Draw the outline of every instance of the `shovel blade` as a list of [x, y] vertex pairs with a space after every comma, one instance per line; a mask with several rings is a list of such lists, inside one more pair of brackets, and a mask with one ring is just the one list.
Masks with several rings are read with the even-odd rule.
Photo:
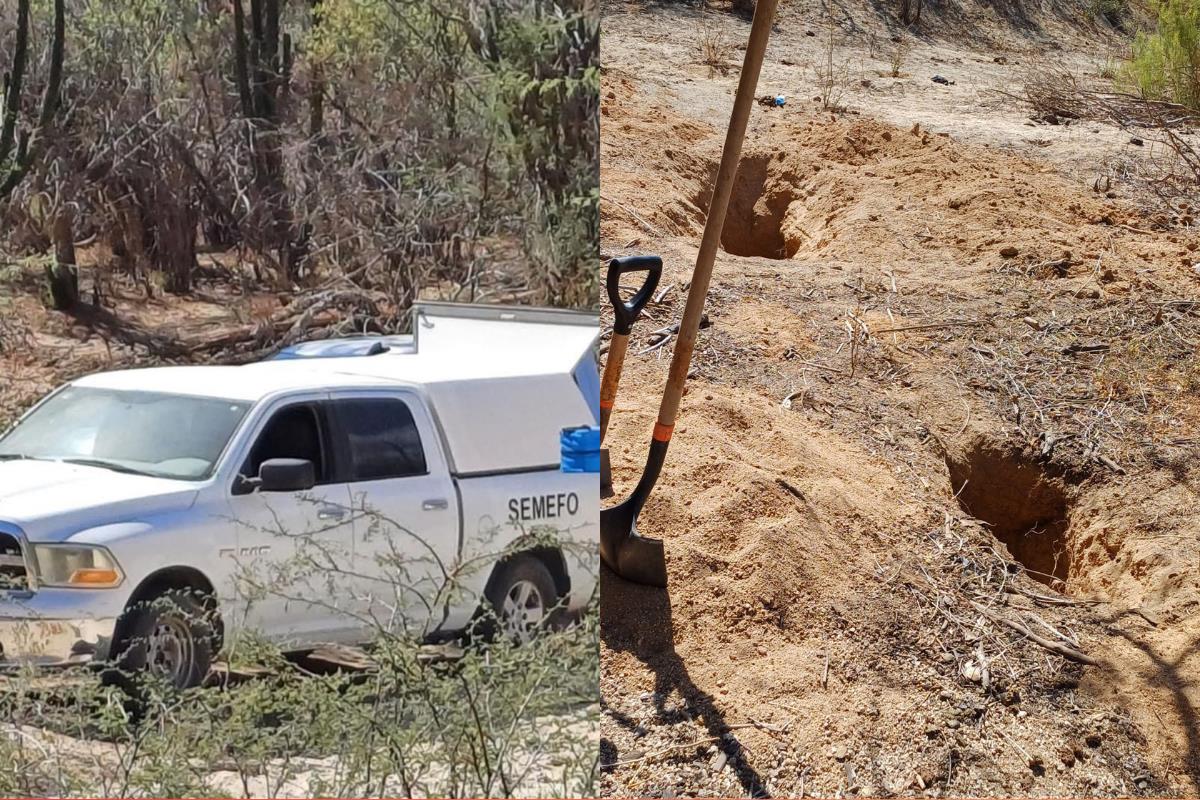
[[636, 523], [640, 504], [628, 500], [615, 507], [601, 510], [601, 555], [603, 560], [617, 575], [631, 582], [659, 588], [667, 588], [667, 575], [664, 546], [662, 540], [644, 537], [637, 534]]

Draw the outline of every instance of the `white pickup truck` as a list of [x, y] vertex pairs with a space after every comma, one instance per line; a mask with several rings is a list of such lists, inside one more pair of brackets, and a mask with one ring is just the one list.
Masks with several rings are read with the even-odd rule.
[[460, 633], [489, 608], [509, 635], [525, 639], [556, 614], [584, 607], [594, 594], [598, 567], [599, 475], [570, 468], [563, 454], [564, 431], [598, 424], [597, 316], [582, 312], [426, 303], [414, 308], [412, 336], [315, 342], [293, 347], [271, 361], [235, 367], [191, 366], [118, 371], [91, 375], [64, 386], [33, 407], [0, 440], [0, 665], [93, 663], [156, 671], [181, 688], [203, 680], [214, 654], [240, 630], [253, 630], [289, 651], [328, 642], [365, 642], [381, 629], [429, 638]]

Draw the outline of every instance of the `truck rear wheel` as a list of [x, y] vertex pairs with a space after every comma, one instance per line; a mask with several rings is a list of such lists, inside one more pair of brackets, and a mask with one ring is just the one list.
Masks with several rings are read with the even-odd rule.
[[538, 559], [528, 555], [519, 555], [501, 566], [487, 593], [487, 598], [495, 618], [495, 633], [518, 644], [526, 644], [553, 624], [559, 600], [556, 584], [548, 568]]
[[106, 682], [128, 690], [135, 687], [139, 676], [146, 673], [179, 691], [199, 685], [207, 676], [214, 654], [214, 638], [210, 606], [193, 590], [169, 590], [129, 609], [121, 625], [122, 631], [113, 651], [115, 663], [105, 674]]

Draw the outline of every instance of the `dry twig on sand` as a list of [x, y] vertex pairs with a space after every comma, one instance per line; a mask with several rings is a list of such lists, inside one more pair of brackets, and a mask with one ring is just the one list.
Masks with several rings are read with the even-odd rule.
[[1098, 665], [1098, 661], [1085, 653], [1061, 643], [1053, 641], [1031, 631], [1027, 626], [1003, 615], [994, 612], [972, 600], [971, 605], [983, 615], [1016, 631], [1042, 647], [1070, 660], [1089, 665]]

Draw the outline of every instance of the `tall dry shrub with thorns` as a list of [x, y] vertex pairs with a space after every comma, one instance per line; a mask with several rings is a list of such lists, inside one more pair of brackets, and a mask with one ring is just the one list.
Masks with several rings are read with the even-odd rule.
[[[32, 9], [30, 0], [17, 0], [14, 38], [11, 58], [0, 82], [0, 204], [13, 193], [39, 161], [50, 137], [52, 124], [60, 108], [65, 46], [65, 0], [55, 0], [48, 56], [49, 65], [39, 114], [25, 125], [21, 119], [24, 86], [31, 51]], [[56, 309], [64, 310], [72, 308], [78, 300], [78, 277], [73, 256], [68, 259], [58, 259], [46, 269], [47, 290]], [[54, 240], [57, 255], [68, 251], [71, 235], [67, 208], [60, 202], [52, 229], [46, 233]]]
[[[66, 9], [65, 114], [44, 157], [6, 204], [0, 200], [0, 219], [13, 221], [0, 234], [14, 252], [51, 246], [42, 231], [16, 230], [34, 222], [24, 210], [37, 195], [71, 202], [76, 240], [98, 235], [113, 258], [99, 268], [152, 294], [161, 289], [190, 293], [200, 251], [221, 253], [203, 277], [246, 288], [299, 292], [345, 278], [361, 291], [380, 293], [397, 313], [377, 320], [354, 320], [355, 330], [400, 328], [408, 305], [420, 297], [474, 301], [499, 300], [593, 306], [598, 298], [591, 267], [598, 245], [598, 10], [580, 1], [510, 0], [501, 3], [373, 0], [242, 1], [85, 0]], [[0, 20], [15, 19], [17, 8], [31, 2], [32, 33], [46, 31], [51, 19], [35, 0], [0, 0]], [[46, 68], [39, 65], [26, 80], [26, 95], [46, 84]], [[12, 37], [0, 36], [0, 61], [12, 62]]]

